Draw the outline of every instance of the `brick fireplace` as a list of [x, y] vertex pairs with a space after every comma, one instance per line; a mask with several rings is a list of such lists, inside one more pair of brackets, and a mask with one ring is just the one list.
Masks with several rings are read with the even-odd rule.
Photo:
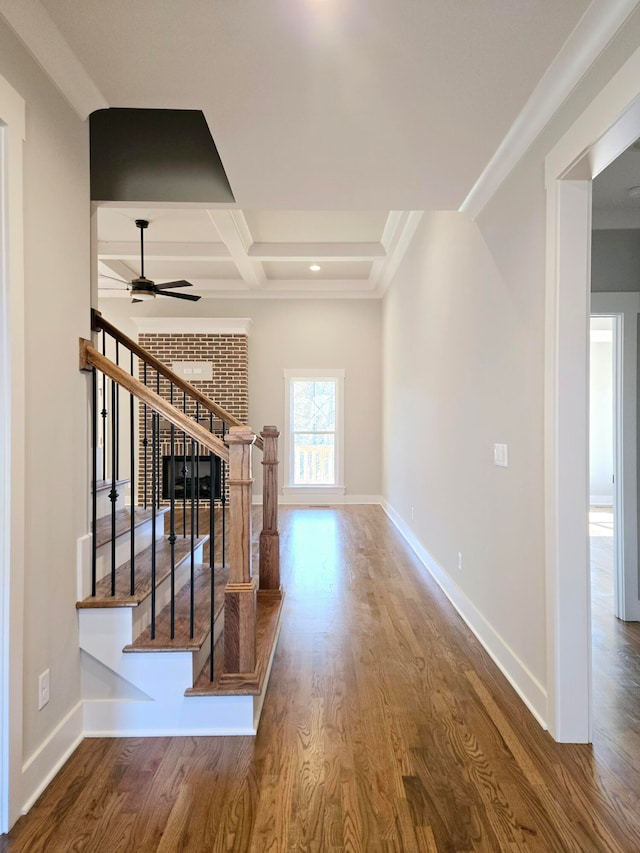
[[[139, 329], [138, 340], [139, 344], [242, 422], [248, 424], [248, 333], [250, 321], [246, 319], [142, 318], [137, 321]], [[182, 470], [186, 470], [186, 480], [196, 482], [201, 469], [196, 460], [199, 451], [188, 442], [185, 449], [181, 434], [176, 430], [174, 436], [174, 455], [184, 461], [176, 463], [176, 476], [180, 477]], [[144, 504], [144, 406], [139, 411], [139, 457], [137, 486], [139, 504]], [[168, 471], [171, 467], [167, 460], [171, 453], [170, 424], [160, 420], [160, 471]], [[195, 402], [187, 401], [186, 413], [194, 417], [198, 414], [204, 425], [209, 428], [209, 416], [207, 412], [196, 412]], [[160, 378], [159, 394], [170, 401], [170, 386], [168, 381]], [[167, 506], [167, 489], [159, 483], [160, 503]], [[175, 390], [173, 404], [182, 407], [182, 392]], [[205, 488], [200, 488], [200, 500], [205, 506], [209, 502], [203, 495]], [[202, 463], [202, 476], [209, 476], [209, 466]], [[214, 419], [214, 428], [220, 433], [222, 424]], [[147, 424], [149, 443], [151, 439], [150, 415]], [[141, 366], [138, 378], [143, 379]], [[192, 471], [192, 452], [194, 462]]]

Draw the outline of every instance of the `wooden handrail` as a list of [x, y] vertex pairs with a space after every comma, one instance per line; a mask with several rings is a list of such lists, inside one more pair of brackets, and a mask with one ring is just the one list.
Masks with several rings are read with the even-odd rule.
[[229, 450], [225, 443], [153, 391], [141, 382], [96, 350], [90, 341], [80, 338], [80, 370], [88, 370], [93, 366], [127, 390], [140, 400], [162, 415], [171, 423], [181, 431], [187, 434], [217, 456], [227, 462], [229, 461]]
[[[188, 382], [176, 374], [166, 365], [146, 350], [103, 317], [97, 310], [92, 309], [92, 331], [104, 331], [115, 339], [119, 343], [127, 348], [143, 361], [174, 384], [207, 410], [230, 426], [245, 427], [243, 423], [209, 398]], [[264, 445], [261, 437], [257, 436], [255, 442], [255, 446], [262, 450]]]

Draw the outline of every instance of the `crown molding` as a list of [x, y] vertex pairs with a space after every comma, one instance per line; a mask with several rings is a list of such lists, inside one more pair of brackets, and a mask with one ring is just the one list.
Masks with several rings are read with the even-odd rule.
[[94, 111], [110, 106], [71, 48], [47, 11], [38, 0], [0, 0], [0, 13], [8, 25], [20, 39], [28, 50], [83, 121]]
[[253, 323], [252, 318], [217, 318], [195, 317], [131, 317], [132, 321], [140, 333], [157, 334], [229, 334], [244, 335], [248, 336]]
[[638, 5], [640, 0], [595, 0], [588, 8], [541, 79], [500, 145], [460, 207], [460, 211], [476, 218], [595, 61]]
[[423, 217], [425, 211], [404, 211], [400, 212], [390, 212], [389, 229], [385, 229], [382, 240], [387, 252], [387, 258], [382, 269], [375, 294], [378, 298], [383, 296], [396, 273]]

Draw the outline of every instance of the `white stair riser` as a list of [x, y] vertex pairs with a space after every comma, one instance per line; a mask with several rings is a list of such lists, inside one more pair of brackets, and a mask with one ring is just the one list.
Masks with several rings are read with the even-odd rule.
[[[81, 608], [79, 613], [112, 612], [124, 612], [128, 621], [128, 634], [130, 638], [122, 644], [126, 645], [131, 644], [150, 623], [151, 619], [151, 598], [149, 595], [140, 605], [132, 607], [98, 608]], [[171, 579], [168, 575], [156, 588], [156, 615], [170, 602], [171, 590]], [[190, 558], [186, 560], [175, 568], [175, 589], [176, 595], [188, 580], [190, 575]], [[195, 564], [203, 562], [204, 542], [194, 548], [194, 560]]]
[[[149, 694], [148, 677], [161, 683], [154, 688], [164, 694], [162, 668], [156, 672], [156, 661], [168, 655], [167, 682], [171, 681], [168, 674], [169, 668], [178, 666], [176, 676], [179, 680], [178, 688], [180, 693], [191, 686], [204, 665], [208, 654], [208, 642], [197, 652], [156, 652], [124, 653], [122, 649], [133, 642], [151, 622], [151, 599], [149, 597], [137, 607], [83, 608], [79, 610], [79, 627], [80, 647], [108, 667], [132, 683], [141, 690]], [[171, 581], [168, 576], [156, 589], [156, 614], [160, 612], [170, 601]], [[188, 580], [190, 575], [190, 560], [188, 559], [175, 570], [175, 589], [177, 593]], [[200, 544], [194, 551], [194, 563], [202, 562], [204, 545]], [[127, 658], [138, 658], [140, 663], [130, 664]], [[184, 660], [178, 665], [172, 662], [179, 658]], [[145, 661], [153, 663], [145, 670], [144, 665]], [[217, 629], [217, 635], [221, 630], [221, 624]], [[151, 669], [155, 674], [149, 677]]]
[[215, 736], [256, 735], [258, 715], [255, 702], [262, 697], [238, 696], [182, 697], [171, 701], [158, 702], [105, 700], [84, 701], [84, 733], [86, 737], [169, 736], [191, 735], [196, 736]]
[[123, 653], [123, 647], [133, 642], [131, 613], [125, 612], [131, 608], [101, 608], [80, 610], [80, 644], [82, 649], [151, 698], [164, 701], [181, 694], [193, 682], [192, 652], [162, 652], [143, 654]]
[[[141, 632], [151, 624], [151, 598], [147, 597], [138, 607], [132, 608], [133, 623], [132, 627], [134, 639], [138, 637]], [[163, 608], [171, 601], [171, 580], [169, 575], [156, 589], [156, 614], [160, 613]], [[175, 593], [177, 594], [190, 578], [190, 560], [188, 557], [182, 564], [175, 568]], [[203, 554], [204, 544], [201, 544], [194, 549], [194, 561], [196, 565], [203, 562]]]
[[[198, 651], [193, 653], [193, 684], [203, 669], [211, 651], [210, 633], [206, 640]], [[222, 632], [224, 625], [224, 610], [222, 610], [219, 615], [214, 625], [214, 646]]]
[[[109, 497], [111, 488], [99, 490], [96, 495], [96, 516], [98, 519], [111, 514], [111, 501]], [[116, 488], [118, 495], [116, 502], [116, 509], [119, 510], [125, 508], [129, 487], [127, 483]]]
[[[97, 548], [96, 561], [96, 576], [98, 581], [111, 572], [111, 541]], [[137, 554], [149, 547], [152, 542], [153, 523], [151, 519], [135, 528], [134, 539], [135, 553]], [[116, 539], [115, 565], [118, 567], [129, 559], [131, 554], [131, 533], [129, 529]], [[164, 514], [155, 518], [156, 530], [156, 539], [164, 538]]]

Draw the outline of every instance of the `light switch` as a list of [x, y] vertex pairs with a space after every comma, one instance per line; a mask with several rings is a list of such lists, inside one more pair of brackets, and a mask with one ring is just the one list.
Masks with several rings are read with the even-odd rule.
[[508, 467], [508, 448], [507, 444], [500, 443], [496, 443], [494, 446], [494, 461], [496, 466], [503, 467]]

